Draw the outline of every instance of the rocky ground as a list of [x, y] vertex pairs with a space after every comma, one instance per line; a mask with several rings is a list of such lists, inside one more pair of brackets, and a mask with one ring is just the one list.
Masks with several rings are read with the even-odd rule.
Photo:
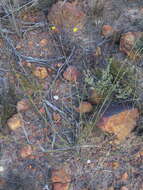
[[91, 0], [59, 1], [45, 0], [41, 1], [19, 0], [1, 0], [0, 5], [0, 190], [116, 190], [143, 190], [143, 125], [142, 119], [143, 99], [143, 61], [143, 2], [139, 0]]

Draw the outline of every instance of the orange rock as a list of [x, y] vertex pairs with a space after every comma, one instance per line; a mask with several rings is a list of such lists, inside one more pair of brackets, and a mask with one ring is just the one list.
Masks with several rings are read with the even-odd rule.
[[34, 43], [31, 39], [29, 42], [28, 40], [28, 45], [29, 47], [33, 47], [34, 45]]
[[25, 99], [25, 98], [21, 100], [17, 103], [17, 111], [25, 111], [29, 109], [30, 107], [28, 99]]
[[23, 158], [26, 158], [30, 156], [31, 154], [32, 156], [33, 151], [31, 146], [29, 145], [27, 145], [23, 147], [20, 152], [20, 156]]
[[105, 37], [109, 37], [113, 35], [114, 31], [115, 30], [111, 27], [113, 26], [108, 25], [104, 25], [102, 28], [102, 35]]
[[19, 50], [22, 48], [22, 44], [20, 43], [19, 42], [16, 46], [16, 49]]
[[21, 62], [23, 66], [26, 66], [30, 68], [32, 67], [32, 64], [31, 63], [26, 61], [23, 61]]
[[49, 20], [51, 24], [57, 28], [59, 28], [63, 29], [67, 31], [73, 31], [73, 28], [77, 27], [78, 29], [82, 30], [84, 26], [86, 18], [86, 15], [77, 7], [76, 3], [72, 2], [74, 3], [67, 2], [63, 3], [64, 2], [60, 1], [58, 2], [52, 6], [50, 13], [48, 15], [48, 20]]
[[123, 34], [120, 41], [120, 51], [121, 51], [127, 54], [128, 55], [130, 55], [133, 51], [133, 47], [134, 49], [135, 44], [137, 41], [138, 40], [143, 36], [143, 33], [141, 32], [128, 32], [124, 34]]
[[121, 180], [125, 180], [124, 181], [128, 180], [129, 177], [127, 172], [126, 172], [121, 176]]
[[52, 173], [52, 182], [55, 183], [68, 183], [72, 180], [71, 179], [70, 175], [66, 173], [65, 169], [60, 169], [58, 170], [53, 170]]
[[143, 158], [143, 151], [141, 151], [139, 152], [140, 156], [142, 156]]
[[48, 77], [48, 73], [46, 68], [44, 67], [36, 67], [33, 73], [34, 75], [35, 76], [40, 79], [44, 79]]
[[81, 102], [78, 108], [76, 108], [76, 111], [80, 113], [87, 113], [92, 111], [93, 109], [93, 105], [92, 107], [91, 103], [84, 101], [85, 102]]
[[41, 47], [45, 47], [48, 43], [48, 40], [46, 39], [42, 39], [39, 43]]
[[20, 114], [17, 114], [13, 115], [9, 120], [8, 118], [7, 124], [10, 129], [14, 131], [19, 128], [23, 126], [23, 122], [22, 117]]
[[53, 120], [57, 122], [58, 122], [62, 119], [61, 118], [60, 114], [59, 114], [55, 112], [53, 114]]
[[43, 107], [42, 106], [39, 110], [40, 113], [45, 113], [45, 108]]
[[101, 120], [98, 124], [99, 128], [100, 128], [104, 131], [110, 133], [115, 134], [118, 140], [121, 141], [125, 139], [131, 132], [135, 127], [136, 125], [137, 119], [139, 118], [139, 114], [138, 109], [134, 108], [133, 109], [125, 110], [113, 115], [106, 117], [103, 116]]
[[112, 168], [115, 169], [119, 168], [119, 163], [117, 162], [112, 162]]
[[65, 79], [71, 82], [76, 82], [78, 79], [80, 75], [80, 73], [75, 66], [69, 66], [63, 74], [64, 79]]
[[89, 93], [89, 98], [88, 98], [91, 103], [94, 104], [99, 104], [102, 100], [103, 98], [100, 94], [99, 96], [99, 92], [98, 94], [96, 89], [91, 89]]

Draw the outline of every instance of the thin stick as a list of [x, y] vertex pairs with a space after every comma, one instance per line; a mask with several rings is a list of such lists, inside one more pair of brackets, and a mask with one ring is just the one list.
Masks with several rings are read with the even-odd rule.
[[99, 146], [93, 145], [80, 145], [69, 147], [57, 149], [46, 149], [48, 150], [44, 149], [39, 143], [39, 146], [42, 151], [42, 152], [46, 153], [50, 153], [51, 151], [51, 153], [55, 152], [68, 151], [78, 149], [94, 148], [99, 148]]
[[55, 106], [51, 104], [48, 100], [44, 100], [45, 103], [55, 111], [57, 111], [65, 115], [65, 113]]

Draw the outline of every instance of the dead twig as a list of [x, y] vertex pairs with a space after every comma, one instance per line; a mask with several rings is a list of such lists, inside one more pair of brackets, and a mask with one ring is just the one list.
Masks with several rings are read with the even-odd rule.
[[45, 102], [47, 106], [51, 107], [54, 111], [58, 111], [60, 113], [65, 115], [65, 113], [58, 108], [52, 104], [47, 100], [44, 100], [44, 104]]
[[44, 149], [39, 143], [39, 146], [42, 151], [42, 152], [47, 153], [48, 153], [52, 152], [50, 153], [57, 152], [67, 151], [79, 149], [94, 148], [99, 148], [99, 146], [95, 145], [81, 145], [73, 146], [69, 147], [71, 146], [68, 147], [56, 149], [46, 149], [48, 150]]

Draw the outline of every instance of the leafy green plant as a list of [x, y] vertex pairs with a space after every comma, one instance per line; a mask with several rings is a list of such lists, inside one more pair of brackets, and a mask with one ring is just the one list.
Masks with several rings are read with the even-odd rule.
[[[108, 64], [106, 68], [104, 69], [100, 69], [100, 71], [98, 71], [98, 76], [95, 78], [87, 69], [85, 76], [85, 83], [95, 88], [99, 93], [105, 97], [109, 94], [117, 100], [121, 99], [125, 100], [133, 96], [134, 90], [134, 86], [135, 82], [133, 77], [134, 75], [134, 69], [131, 69], [133, 68], [127, 66], [123, 61], [123, 63], [118, 61], [112, 57], [107, 60], [108, 62]], [[95, 74], [96, 76], [96, 71]]]

